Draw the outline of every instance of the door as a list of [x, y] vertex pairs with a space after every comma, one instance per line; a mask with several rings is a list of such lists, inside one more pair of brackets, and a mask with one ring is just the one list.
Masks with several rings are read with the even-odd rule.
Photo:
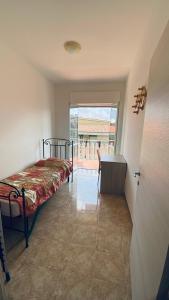
[[158, 46], [151, 61], [149, 82], [148, 89], [148, 94], [146, 106], [144, 127], [143, 132], [143, 138], [140, 163], [140, 175], [137, 196], [134, 212], [134, 219], [132, 240], [131, 247], [131, 266], [132, 290], [133, 300], [155, 300], [158, 292], [166, 258], [169, 241], [169, 54], [169, 23]]
[[70, 140], [73, 141], [73, 162], [74, 170], [78, 169], [77, 168], [78, 156], [78, 108], [74, 106], [71, 106], [69, 110], [70, 126], [70, 130], [69, 137], [70, 135]]

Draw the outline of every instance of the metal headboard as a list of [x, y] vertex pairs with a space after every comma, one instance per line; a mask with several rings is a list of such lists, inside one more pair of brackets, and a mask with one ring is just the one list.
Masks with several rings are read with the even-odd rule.
[[44, 159], [46, 155], [49, 157], [56, 157], [62, 159], [69, 159], [71, 162], [73, 168], [73, 141], [67, 140], [69, 139], [53, 138], [46, 138], [48, 139], [43, 139], [43, 157]]

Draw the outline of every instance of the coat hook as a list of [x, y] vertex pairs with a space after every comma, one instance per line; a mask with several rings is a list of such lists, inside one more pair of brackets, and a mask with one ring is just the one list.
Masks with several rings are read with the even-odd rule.
[[136, 93], [134, 96], [135, 99], [136, 97], [135, 102], [134, 106], [133, 104], [132, 107], [135, 110], [132, 112], [138, 114], [140, 110], [143, 110], [144, 109], [147, 95], [147, 91], [145, 86], [141, 86], [143, 87], [139, 87], [138, 90], [139, 91], [137, 95]]

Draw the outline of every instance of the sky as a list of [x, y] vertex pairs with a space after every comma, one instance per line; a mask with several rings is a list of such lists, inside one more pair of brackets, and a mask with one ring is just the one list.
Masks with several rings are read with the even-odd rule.
[[116, 120], [117, 108], [99, 107], [84, 107], [82, 108], [71, 108], [73, 114], [75, 114], [79, 116], [80, 117], [95, 119], [107, 120], [113, 122], [117, 121]]

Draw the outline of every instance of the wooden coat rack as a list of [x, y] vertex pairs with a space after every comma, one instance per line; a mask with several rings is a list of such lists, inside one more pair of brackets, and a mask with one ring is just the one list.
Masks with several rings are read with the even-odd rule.
[[133, 113], [138, 114], [140, 110], [144, 110], [145, 105], [147, 96], [147, 90], [145, 86], [140, 87], [142, 88], [138, 88], [138, 92], [135, 96], [134, 94], [134, 98], [136, 98], [135, 100], [135, 104], [132, 106], [133, 110], [134, 108]]

